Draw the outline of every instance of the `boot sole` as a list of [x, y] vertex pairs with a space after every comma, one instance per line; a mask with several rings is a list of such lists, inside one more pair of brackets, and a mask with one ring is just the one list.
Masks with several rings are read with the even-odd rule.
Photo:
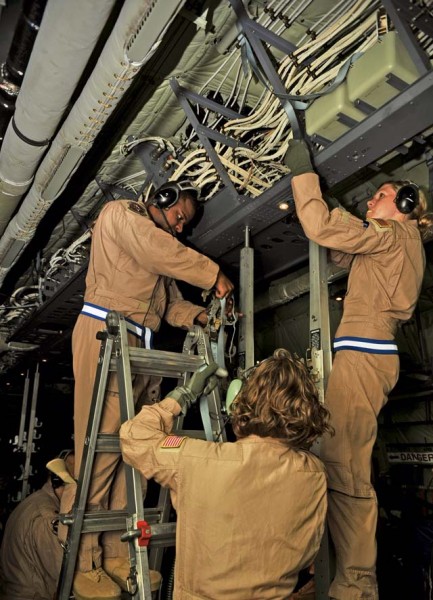
[[[118, 577], [112, 573], [109, 573], [110, 578], [117, 583], [122, 590], [123, 591], [129, 593], [128, 589], [127, 588], [126, 583], [122, 578]], [[159, 591], [161, 584], [161, 579], [159, 579], [158, 582], [150, 582], [151, 592], [155, 592]], [[83, 600], [87, 600], [89, 599], [85, 599]]]

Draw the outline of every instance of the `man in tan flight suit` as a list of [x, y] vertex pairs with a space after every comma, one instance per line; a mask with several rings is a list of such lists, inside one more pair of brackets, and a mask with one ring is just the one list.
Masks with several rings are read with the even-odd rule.
[[328, 514], [329, 526], [336, 552], [336, 574], [329, 591], [331, 598], [344, 600], [377, 599], [375, 530], [377, 521], [377, 500], [371, 481], [371, 456], [377, 433], [377, 417], [399, 377], [399, 359], [394, 337], [398, 325], [412, 317], [420, 291], [425, 264], [425, 256], [421, 237], [431, 225], [431, 215], [424, 214], [427, 204], [423, 193], [412, 182], [389, 182], [382, 185], [368, 203], [367, 218], [364, 222], [341, 208], [330, 211], [322, 198], [318, 177], [313, 171], [307, 146], [304, 141], [290, 140], [285, 160], [292, 173], [292, 187], [298, 216], [308, 238], [330, 249], [333, 262], [350, 269], [343, 314], [334, 342], [335, 357], [327, 388], [325, 402], [330, 411], [336, 437], [323, 440], [320, 456], [325, 463], [328, 474]]
[[65, 461], [58, 459], [50, 462], [63, 463], [63, 468], [57, 471], [57, 475], [51, 474], [42, 488], [26, 497], [14, 510], [8, 518], [0, 552], [0, 600], [54, 600], [56, 592], [58, 579], [62, 562], [63, 550], [57, 535], [57, 526], [61, 497], [65, 489], [70, 485], [75, 488], [75, 482], [70, 474], [73, 470], [73, 455], [69, 454]]
[[[235, 443], [205, 441], [170, 434], [175, 416], [185, 412], [201, 393], [208, 378], [219, 365], [210, 365], [204, 371], [195, 373], [187, 385], [177, 388], [158, 404], [144, 407], [136, 417], [122, 425], [120, 432], [122, 453], [125, 461], [137, 469], [147, 478], [154, 477], [157, 482], [170, 489], [173, 504], [177, 513], [175, 583], [173, 598], [177, 600], [217, 600], [288, 599], [296, 584], [299, 571], [313, 562], [323, 533], [326, 510], [326, 479], [322, 462], [307, 450], [318, 437], [330, 431], [327, 411], [319, 402], [315, 386], [302, 362], [294, 358], [285, 349], [280, 349], [253, 369], [231, 406], [233, 429], [238, 439]], [[207, 389], [215, 385], [215, 376], [211, 376]]]
[[[208, 318], [203, 306], [197, 306], [183, 299], [175, 283], [176, 278], [203, 289], [215, 288], [217, 297], [228, 297], [233, 290], [233, 285], [213, 261], [181, 243], [176, 237], [195, 215], [199, 190], [186, 181], [166, 183], [158, 189], [146, 204], [126, 200], [112, 201], [103, 208], [94, 226], [83, 308], [75, 326], [72, 340], [75, 383], [74, 406], [74, 435], [77, 477], [79, 473], [100, 346], [96, 333], [105, 328], [105, 316], [110, 309], [122, 312], [127, 321], [130, 345], [151, 348], [153, 333], [157, 331], [163, 318], [172, 326], [191, 328], [194, 322], [205, 325]], [[126, 578], [129, 573], [127, 546], [121, 542], [119, 532], [107, 532], [102, 535], [103, 557], [98, 534], [90, 533], [82, 536], [73, 588], [77, 600], [96, 599], [113, 600], [120, 598], [121, 588], [127, 589]], [[90, 510], [122, 509], [126, 504], [124, 472], [117, 468], [121, 459], [119, 455], [97, 453], [95, 459], [88, 501]], [[100, 432], [115, 434], [120, 428], [120, 413], [117, 380], [113, 374], [105, 400]], [[148, 403], [159, 399], [160, 378], [142, 376], [134, 382], [134, 395], [144, 394]], [[62, 498], [61, 513], [70, 513], [75, 497], [72, 490]]]

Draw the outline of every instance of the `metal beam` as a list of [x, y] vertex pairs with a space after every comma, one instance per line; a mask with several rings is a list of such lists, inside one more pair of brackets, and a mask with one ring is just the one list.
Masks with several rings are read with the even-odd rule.
[[410, 24], [414, 17], [412, 10], [408, 8], [408, 4], [407, 0], [382, 0], [382, 3], [397, 30], [419, 73], [423, 74], [431, 70], [430, 60], [426, 54], [419, 45]]
[[239, 287], [240, 303], [240, 307], [243, 317], [239, 322], [239, 333], [238, 350], [240, 375], [246, 370], [254, 366], [255, 362], [254, 351], [254, 251], [250, 244], [250, 232], [247, 226], [244, 231], [245, 239], [245, 244], [241, 251], [240, 266], [240, 283]]
[[234, 186], [226, 170], [222, 164], [218, 155], [208, 137], [208, 132], [204, 130], [202, 125], [199, 121], [192, 108], [189, 101], [190, 94], [185, 95], [182, 87], [179, 84], [175, 78], [170, 79], [170, 85], [189, 121], [195, 130], [213, 165], [225, 187], [229, 190], [234, 200], [237, 200], [238, 195]]
[[[279, 49], [286, 54], [290, 55], [298, 47], [283, 39], [259, 24], [255, 21], [249, 18], [244, 6], [240, 0], [230, 0], [237, 17], [239, 24], [246, 39], [246, 43], [251, 45], [251, 50], [246, 53], [250, 65], [256, 75], [261, 78], [260, 71], [255, 63], [255, 59], [252, 53], [254, 52], [267, 78], [272, 86], [274, 93], [278, 96], [291, 124], [293, 133], [295, 138], [302, 138], [301, 129], [298, 117], [293, 105], [288, 99], [284, 99], [287, 91], [279, 76], [267, 51], [262, 42], [265, 42]], [[265, 81], [262, 82], [267, 85]]]
[[[332, 356], [329, 314], [327, 249], [310, 240], [309, 265], [310, 291], [310, 345], [312, 374], [318, 390], [320, 402], [324, 403], [327, 382], [332, 366]], [[328, 532], [326, 531], [321, 544], [320, 550], [315, 562], [315, 572], [316, 596], [317, 600], [327, 600], [329, 589], [333, 574], [333, 554]], [[313, 447], [313, 452], [320, 454], [320, 439]]]
[[335, 185], [377, 160], [416, 135], [421, 133], [433, 125], [433, 113], [431, 109], [433, 102], [433, 72], [429, 72], [383, 106], [377, 110], [318, 154], [315, 159], [315, 166], [330, 187]]

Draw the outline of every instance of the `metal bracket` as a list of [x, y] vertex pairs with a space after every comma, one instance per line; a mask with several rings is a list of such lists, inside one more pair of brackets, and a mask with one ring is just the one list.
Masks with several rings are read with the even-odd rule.
[[[264, 73], [272, 86], [272, 90], [279, 98], [280, 102], [288, 116], [292, 129], [295, 138], [301, 138], [301, 127], [298, 116], [291, 102], [281, 96], [287, 96], [287, 91], [274, 67], [266, 49], [263, 45], [264, 42], [273, 46], [288, 55], [292, 54], [297, 49], [296, 45], [289, 42], [276, 35], [250, 18], [247, 13], [241, 0], [229, 0], [236, 14], [240, 28], [245, 39], [251, 48], [254, 54], [253, 56], [248, 56], [250, 64], [257, 76], [261, 78], [257, 68], [254, 68], [254, 59], [257, 58]], [[266, 81], [263, 82], [266, 87]]]
[[409, 7], [407, 0], [382, 0], [382, 3], [391, 19], [421, 76], [431, 70], [430, 62], [427, 56], [420, 46], [411, 28], [411, 23], [423, 31], [427, 28], [429, 36], [433, 34], [433, 21], [431, 17], [428, 13], [424, 14], [422, 19], [417, 18], [420, 16], [412, 13], [413, 6]]
[[241, 115], [230, 109], [210, 100], [204, 98], [194, 93], [179, 85], [176, 79], [172, 77], [170, 84], [172, 89], [207, 153], [223, 183], [233, 196], [237, 199], [239, 198], [238, 194], [226, 170], [222, 164], [217, 153], [210, 142], [209, 138], [219, 141], [232, 147], [246, 146], [235, 140], [202, 125], [198, 120], [196, 115], [191, 107], [190, 100], [196, 101], [203, 105], [230, 118], [239, 118]]
[[157, 187], [165, 183], [174, 170], [174, 166], [167, 163], [173, 152], [167, 149], [162, 149], [156, 144], [149, 141], [144, 141], [132, 147], [132, 152], [139, 158], [144, 168], [148, 175], [142, 185], [140, 193], [152, 182]]

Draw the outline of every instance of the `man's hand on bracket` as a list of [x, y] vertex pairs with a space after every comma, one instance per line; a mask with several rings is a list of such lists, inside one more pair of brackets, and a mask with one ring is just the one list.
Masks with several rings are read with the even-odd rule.
[[204, 310], [201, 312], [195, 317], [194, 322], [196, 324], [201, 326], [202, 327], [206, 327], [206, 326], [208, 323], [208, 315], [206, 311], [207, 310]]
[[234, 289], [234, 285], [223, 272], [219, 270], [216, 281], [214, 285], [215, 291], [215, 296], [220, 299], [229, 297], [232, 293]]

